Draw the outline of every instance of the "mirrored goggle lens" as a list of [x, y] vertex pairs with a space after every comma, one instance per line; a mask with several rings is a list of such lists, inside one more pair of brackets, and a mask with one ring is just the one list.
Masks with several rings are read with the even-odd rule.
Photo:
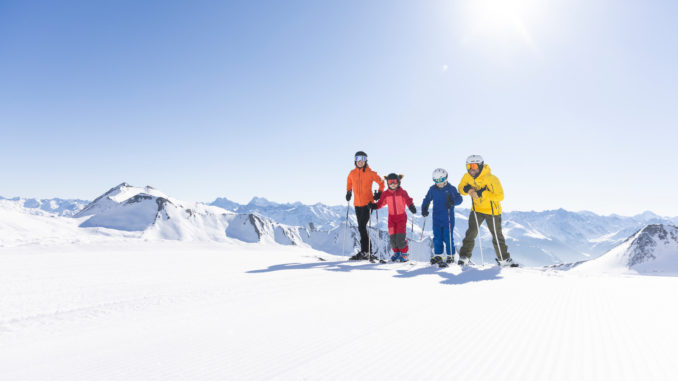
[[476, 163], [470, 163], [472, 164], [467, 164], [467, 170], [472, 170], [470, 169], [477, 170], [479, 169], [479, 165]]
[[355, 156], [355, 161], [367, 161], [367, 156], [359, 155], [357, 156]]
[[447, 177], [442, 177], [444, 178], [439, 178], [433, 179], [436, 184], [444, 183], [447, 179]]
[[388, 185], [397, 184], [399, 183], [399, 180], [393, 179], [389, 179], [388, 181]]

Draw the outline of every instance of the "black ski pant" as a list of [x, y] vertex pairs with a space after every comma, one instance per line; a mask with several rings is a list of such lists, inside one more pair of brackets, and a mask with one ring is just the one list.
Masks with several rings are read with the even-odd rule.
[[367, 229], [367, 225], [370, 219], [371, 214], [371, 210], [369, 206], [356, 206], [355, 209], [358, 224], [358, 228], [360, 235], [361, 252], [367, 253], [371, 253], [371, 245], [369, 235]]
[[[470, 213], [468, 221], [468, 228], [466, 232], [460, 252], [460, 256], [470, 258], [472, 254], [475, 243], [475, 239], [478, 233], [479, 225], [482, 225], [483, 221], [486, 221], [492, 236], [492, 241], [496, 255], [499, 260], [505, 260], [510, 257], [501, 228], [501, 215], [497, 215], [495, 216], [476, 212], [472, 210]], [[477, 219], [478, 224], [476, 224], [476, 215]]]

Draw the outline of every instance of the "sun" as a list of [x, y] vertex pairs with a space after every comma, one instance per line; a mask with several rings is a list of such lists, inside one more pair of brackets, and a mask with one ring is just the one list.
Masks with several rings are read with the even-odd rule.
[[502, 42], [520, 41], [532, 48], [536, 49], [529, 23], [539, 17], [539, 13], [545, 2], [537, 0], [462, 0], [461, 5], [461, 20], [464, 25], [464, 42], [468, 43], [480, 40]]

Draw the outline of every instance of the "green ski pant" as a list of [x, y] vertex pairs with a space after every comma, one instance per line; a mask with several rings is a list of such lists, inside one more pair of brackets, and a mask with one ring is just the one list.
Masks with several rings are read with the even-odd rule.
[[501, 228], [501, 215], [497, 215], [495, 216], [471, 211], [468, 220], [468, 229], [466, 232], [460, 252], [460, 256], [470, 258], [472, 254], [475, 244], [475, 239], [478, 233], [479, 227], [485, 220], [492, 236], [492, 241], [496, 255], [499, 260], [505, 260], [510, 257]]

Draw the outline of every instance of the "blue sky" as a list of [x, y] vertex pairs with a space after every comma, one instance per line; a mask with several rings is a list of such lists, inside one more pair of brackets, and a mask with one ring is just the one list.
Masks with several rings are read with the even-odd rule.
[[539, 210], [561, 208], [630, 215], [647, 209], [663, 215], [678, 216], [673, 190], [677, 188], [675, 143], [678, 137], [678, 27], [675, 22], [678, 6], [674, 1], [553, 0], [361, 1], [330, 2], [308, 1], [176, 2], [128, 1], [0, 2], [0, 196], [93, 198], [124, 180], [138, 186], [152, 185], [177, 198], [205, 202], [223, 196], [244, 203], [256, 195], [280, 202], [296, 201], [342, 204], [347, 174], [356, 150], [368, 151], [372, 167], [383, 175], [394, 172], [406, 174], [403, 185], [419, 203], [431, 183], [431, 171], [437, 167], [446, 167], [455, 186], [463, 174], [465, 157], [481, 153], [505, 186], [505, 210]]

